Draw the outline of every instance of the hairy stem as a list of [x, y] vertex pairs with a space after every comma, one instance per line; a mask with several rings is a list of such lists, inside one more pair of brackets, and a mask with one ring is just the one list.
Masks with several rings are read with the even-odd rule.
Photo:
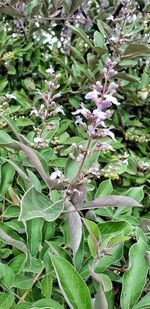
[[[27, 289], [25, 292], [20, 298], [17, 304], [19, 304], [23, 302], [24, 302], [25, 299], [28, 294], [31, 290], [32, 289]], [[37, 274], [33, 280], [33, 285], [37, 282], [41, 275], [44, 269], [44, 267], [42, 267], [41, 271]]]

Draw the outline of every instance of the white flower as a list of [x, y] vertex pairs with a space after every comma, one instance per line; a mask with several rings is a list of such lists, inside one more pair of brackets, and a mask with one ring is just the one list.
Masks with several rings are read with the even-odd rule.
[[95, 89], [92, 91], [87, 93], [85, 97], [85, 99], [89, 100], [93, 100], [94, 101], [98, 99], [98, 94], [99, 94], [97, 90]]
[[43, 141], [41, 137], [39, 136], [38, 136], [34, 138], [34, 143], [41, 143]]
[[7, 99], [16, 99], [15, 95], [13, 94], [6, 93], [5, 96]]
[[91, 115], [90, 109], [89, 111], [87, 108], [85, 108], [83, 103], [81, 103], [81, 108], [74, 112], [71, 113], [74, 115], [82, 114], [85, 118], [87, 118], [88, 119]]
[[39, 114], [38, 110], [37, 109], [33, 109], [30, 113], [31, 117], [33, 115], [38, 116]]
[[60, 170], [56, 169], [55, 172], [52, 173], [50, 177], [50, 179], [54, 180], [54, 179], [58, 178], [62, 178], [63, 180], [64, 176], [63, 174]]
[[117, 99], [118, 98], [116, 98], [109, 94], [105, 94], [104, 96], [106, 99], [107, 100], [112, 103], [116, 105], [120, 105], [120, 104]]
[[105, 128], [107, 129], [102, 129], [102, 136], [109, 136], [114, 140], [116, 140], [115, 137], [114, 133], [109, 130], [112, 128]]
[[55, 114], [60, 113], [64, 115], [65, 115], [64, 110], [63, 112], [63, 107], [61, 106], [57, 107], [56, 106], [55, 113]]
[[97, 122], [97, 124], [102, 121], [107, 119], [108, 117], [108, 113], [106, 112], [104, 112], [98, 109], [95, 109], [93, 112], [93, 116], [94, 114], [97, 118], [96, 124]]

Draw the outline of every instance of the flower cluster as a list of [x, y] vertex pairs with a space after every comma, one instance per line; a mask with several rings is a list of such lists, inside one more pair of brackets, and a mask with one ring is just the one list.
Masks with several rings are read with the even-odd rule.
[[129, 31], [131, 23], [133, 26], [134, 24], [134, 28], [139, 28], [139, 24], [141, 23], [140, 18], [141, 20], [141, 16], [136, 14], [137, 4], [137, 2], [136, 1], [126, 0], [121, 0], [120, 3], [120, 8], [115, 16], [114, 15], [110, 15], [107, 20], [110, 20], [113, 24], [114, 25], [113, 32], [111, 39], [114, 43], [121, 47], [122, 44], [124, 44], [130, 40], [128, 39], [132, 39], [132, 42], [135, 37], [137, 41], [137, 34], [136, 30], [134, 35], [134, 31]]
[[63, 107], [62, 106], [57, 104], [56, 100], [61, 97], [61, 92], [59, 91], [57, 92], [60, 86], [58, 83], [58, 80], [60, 76], [55, 74], [53, 69], [50, 67], [47, 71], [48, 74], [50, 79], [49, 82], [47, 79], [45, 82], [46, 85], [48, 90], [44, 92], [37, 90], [38, 95], [43, 99], [42, 105], [41, 103], [38, 109], [34, 107], [30, 114], [32, 116], [38, 117], [40, 118], [43, 125], [43, 127], [39, 128], [34, 127], [34, 132], [35, 130], [36, 135], [34, 139], [35, 147], [38, 148], [48, 147], [49, 142], [48, 141], [48, 140], [43, 139], [42, 132], [43, 134], [43, 130], [47, 130], [54, 129], [54, 126], [52, 129], [51, 125], [46, 122], [48, 118], [49, 117], [54, 116], [60, 113], [64, 115]]
[[[116, 139], [112, 131], [111, 133], [112, 126], [108, 127], [106, 126], [105, 121], [112, 116], [112, 112], [110, 108], [113, 104], [117, 105], [119, 104], [116, 97], [114, 97], [114, 93], [115, 93], [118, 86], [115, 82], [109, 82], [109, 79], [115, 76], [117, 73], [114, 68], [116, 66], [116, 62], [112, 62], [109, 58], [106, 62], [106, 67], [103, 71], [103, 77], [104, 83], [102, 84], [98, 81], [92, 87], [92, 91], [88, 92], [85, 97], [86, 100], [91, 100], [97, 107], [92, 111], [85, 107], [83, 103], [81, 103], [81, 108], [71, 114], [77, 115], [76, 123], [82, 125], [87, 131], [90, 138], [95, 139], [106, 136], [110, 136], [112, 139]], [[80, 115], [81, 115], [87, 120], [85, 123]], [[98, 147], [103, 148], [102, 144]], [[109, 147], [106, 144], [105, 146]]]
[[35, 115], [36, 117], [40, 117], [42, 121], [44, 121], [48, 118], [47, 117], [53, 116], [59, 113], [65, 114], [64, 113], [62, 106], [58, 106], [56, 103], [56, 99], [60, 97], [61, 96], [61, 92], [57, 92], [56, 94], [56, 90], [61, 86], [58, 83], [58, 78], [61, 76], [55, 74], [53, 69], [51, 68], [47, 70], [47, 72], [52, 81], [48, 81], [46, 80], [45, 82], [48, 87], [48, 91], [47, 91], [44, 93], [38, 90], [37, 91], [38, 94], [42, 97], [43, 101], [43, 103], [41, 104], [39, 109], [34, 108], [31, 112], [30, 115]]

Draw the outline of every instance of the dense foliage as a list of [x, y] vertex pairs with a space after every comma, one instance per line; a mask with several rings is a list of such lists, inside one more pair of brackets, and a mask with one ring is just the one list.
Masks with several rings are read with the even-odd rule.
[[117, 308], [126, 309], [150, 309], [149, 276], [150, 254], [149, 242], [150, 228], [149, 192], [150, 176], [150, 150], [149, 146], [150, 134], [149, 120], [150, 116], [150, 36], [150, 6], [147, 1], [136, 1], [124, 0], [120, 1], [36, 0], [23, 1], [9, 0], [0, 3], [0, 163], [0, 309], [34, 309], [38, 308], [109, 309]]

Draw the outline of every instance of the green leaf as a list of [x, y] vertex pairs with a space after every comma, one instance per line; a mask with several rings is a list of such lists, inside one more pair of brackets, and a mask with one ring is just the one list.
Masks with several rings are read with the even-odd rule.
[[7, 193], [8, 189], [12, 184], [15, 172], [14, 168], [8, 163], [4, 163], [1, 167], [1, 177], [0, 190], [0, 194], [3, 196]]
[[[121, 308], [124, 309], [132, 309], [138, 300], [144, 288], [148, 271], [148, 266], [145, 258], [145, 254], [148, 249], [148, 245], [144, 242], [142, 238], [139, 238], [137, 242], [138, 243], [133, 244], [129, 251], [129, 262], [130, 262], [128, 270], [123, 276], [122, 290], [121, 295]], [[140, 274], [139, 271], [139, 266], [140, 268]]]
[[3, 146], [8, 147], [12, 148], [11, 147], [15, 149], [16, 148], [17, 150], [16, 141], [11, 138], [7, 133], [1, 130], [0, 131], [0, 145]]
[[97, 163], [99, 155], [99, 152], [94, 152], [86, 158], [84, 162], [83, 167], [84, 168], [88, 170], [89, 169], [94, 165]]
[[73, 159], [69, 158], [66, 163], [64, 172], [65, 178], [69, 179], [73, 179], [76, 175], [79, 169], [79, 163], [75, 160], [71, 160]]
[[127, 196], [128, 196], [134, 199], [138, 202], [141, 202], [142, 201], [144, 197], [143, 186], [139, 187], [135, 187], [131, 188], [126, 192]]
[[123, 254], [123, 245], [121, 244], [120, 243], [117, 247], [113, 248], [110, 250], [109, 251], [109, 255], [105, 255], [105, 256], [101, 258], [100, 262], [96, 268], [96, 272], [101, 273], [110, 265], [114, 264], [120, 260], [122, 258]]
[[3, 92], [3, 91], [7, 85], [8, 83], [8, 82], [6, 78], [2, 78], [0, 81], [0, 93]]
[[26, 224], [26, 230], [28, 243], [28, 247], [31, 255], [34, 256], [36, 255], [38, 251], [42, 241], [42, 231], [43, 223], [44, 223], [42, 218], [34, 218], [32, 219], [27, 221]]
[[69, 25], [69, 29], [70, 27], [81, 39], [82, 37], [82, 40], [86, 43], [93, 49], [94, 47], [91, 40], [87, 37], [86, 33], [80, 28], [74, 27], [76, 26]]
[[82, 5], [83, 2], [84, 4], [85, 0], [73, 0], [70, 2], [72, 2], [70, 7], [69, 14], [73, 14], [77, 9], [78, 7]]
[[52, 299], [48, 299], [44, 298], [45, 299], [41, 299], [37, 301], [33, 304], [31, 308], [36, 309], [36, 308], [43, 309], [64, 309], [64, 306], [59, 304], [59, 303]]
[[19, 218], [20, 221], [24, 221], [29, 220], [35, 218], [42, 218], [49, 222], [56, 220], [56, 218], [60, 215], [63, 210], [63, 204], [62, 200], [60, 200], [53, 204], [50, 203], [50, 199], [38, 191], [36, 191], [34, 187], [31, 187], [25, 194], [22, 199], [21, 204], [21, 210]]
[[35, 274], [40, 272], [42, 269], [42, 262], [41, 260], [34, 257], [32, 257], [29, 255], [28, 254], [28, 259], [26, 261], [26, 265], [25, 263], [23, 270], [25, 271], [23, 272], [31, 273], [35, 273]]
[[68, 252], [68, 251], [63, 248], [56, 243], [57, 242], [51, 241], [50, 241], [45, 242], [49, 245], [50, 249], [50, 251], [54, 254], [59, 256], [67, 260], [71, 263], [72, 261], [71, 257]]
[[100, 274], [102, 273], [98, 274], [98, 275], [102, 281], [104, 290], [104, 292], [108, 292], [108, 291], [112, 290], [112, 282], [110, 278], [105, 274]]
[[71, 15], [76, 11], [79, 6], [81, 6], [81, 4], [85, 1], [83, 0], [64, 0], [63, 6], [64, 4], [65, 12], [70, 15]]
[[31, 309], [31, 303], [29, 302], [24, 302], [22, 303], [18, 304], [12, 309]]
[[55, 271], [60, 288], [63, 293], [63, 294], [70, 309], [90, 309], [92, 308], [91, 303], [90, 293], [85, 283], [81, 277], [76, 271], [74, 267], [67, 261], [64, 259], [57, 256], [50, 255], [51, 260]]
[[99, 244], [100, 238], [101, 236], [100, 231], [96, 223], [92, 221], [85, 219], [84, 218], [84, 223], [89, 233], [88, 240], [88, 244], [91, 254], [93, 257], [96, 256], [96, 255], [98, 251]]
[[4, 293], [0, 292], [0, 309], [4, 309], [5, 308], [9, 309], [13, 304], [14, 300], [14, 295], [11, 293]]
[[148, 56], [150, 55], [150, 47], [149, 49], [146, 45], [138, 44], [132, 44], [128, 46], [125, 51], [123, 55], [123, 58], [127, 58], [127, 57], [132, 59], [133, 58], [135, 57]]
[[104, 47], [105, 40], [103, 34], [98, 31], [95, 31], [94, 34], [94, 43], [95, 47], [105, 48]]
[[16, 74], [16, 70], [14, 66], [13, 65], [9, 65], [7, 73], [10, 75], [15, 75]]
[[27, 95], [26, 96], [25, 92], [21, 91], [15, 91], [14, 94], [16, 98], [16, 101], [23, 107], [24, 111], [29, 110], [27, 109], [31, 109], [32, 105], [32, 101], [30, 100], [29, 99]]
[[22, 303], [18, 304], [12, 309], [31, 309], [31, 303], [29, 302], [24, 302]]
[[128, 235], [131, 231], [133, 227], [132, 226], [129, 222], [125, 221], [113, 221], [109, 222], [105, 222], [103, 224], [103, 222], [98, 224], [98, 226], [102, 235], [105, 235], [113, 233], [120, 232], [123, 230], [125, 235]]
[[2, 283], [2, 285], [3, 283], [5, 288], [6, 286], [9, 290], [13, 285], [14, 279], [15, 279], [15, 275], [12, 269], [6, 265], [2, 263], [0, 263], [0, 280]]
[[16, 121], [16, 125], [19, 127], [24, 127], [33, 126], [34, 124], [33, 120], [32, 122], [31, 119], [23, 118], [18, 118]]
[[110, 179], [106, 180], [103, 180], [105, 181], [101, 182], [96, 192], [95, 197], [96, 198], [105, 196], [110, 195], [111, 195], [111, 194], [113, 190], [113, 188], [112, 183]]
[[27, 248], [25, 244], [22, 241], [14, 239], [13, 237], [9, 236], [9, 234], [7, 234], [4, 230], [0, 229], [0, 239], [6, 243], [11, 245], [17, 248], [21, 251], [23, 252], [27, 252]]
[[143, 309], [150, 308], [150, 293], [149, 293], [143, 297], [133, 308], [134, 309]]
[[83, 57], [81, 52], [76, 48], [72, 46], [70, 46], [70, 48], [72, 52], [72, 53], [76, 59], [80, 61], [85, 64], [86, 63], [84, 58]]
[[37, 176], [30, 170], [28, 168], [27, 170], [29, 177], [30, 180], [32, 184], [35, 188], [36, 190], [41, 192], [41, 183]]
[[118, 72], [118, 74], [116, 74], [116, 78], [126, 80], [126, 81], [139, 83], [140, 82], [139, 79], [138, 79], [135, 77], [124, 72]]
[[60, 7], [62, 6], [63, 2], [63, 0], [52, 0], [52, 2], [56, 10]]
[[38, 14], [40, 14], [40, 12], [43, 6], [43, 3], [39, 3], [33, 7], [32, 10], [31, 16], [33, 17], [34, 16]]
[[20, 254], [16, 256], [10, 261], [9, 266], [13, 271], [15, 274], [21, 273], [20, 272], [24, 266], [26, 259], [26, 255], [24, 254]]
[[24, 289], [23, 290], [32, 288], [33, 282], [33, 277], [32, 279], [31, 275], [23, 274], [18, 274], [16, 277], [12, 286], [20, 289]]
[[41, 281], [41, 289], [43, 296], [50, 299], [51, 298], [52, 290], [53, 278], [51, 274], [48, 274], [44, 276]]
[[2, 11], [0, 12], [9, 16], [15, 17], [19, 17], [19, 18], [23, 17], [23, 15], [19, 10], [12, 6], [4, 6], [6, 7], [1, 7], [0, 10]]

